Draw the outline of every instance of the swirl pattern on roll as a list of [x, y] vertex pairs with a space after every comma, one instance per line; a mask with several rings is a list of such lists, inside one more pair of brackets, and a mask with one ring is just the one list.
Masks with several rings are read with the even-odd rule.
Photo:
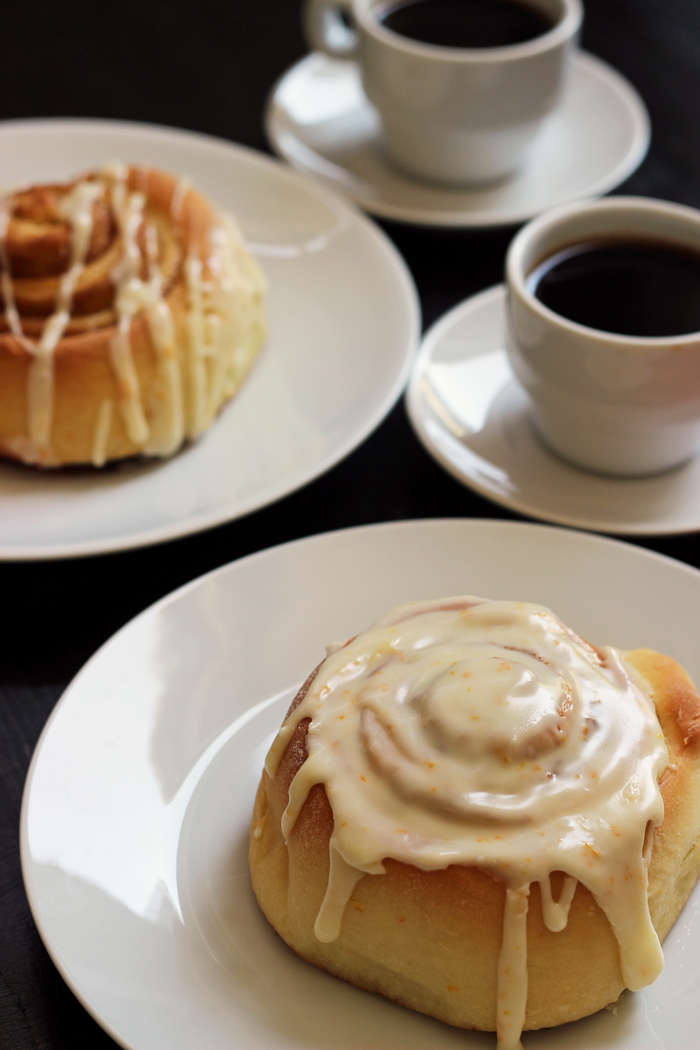
[[[434, 871], [455, 864], [479, 866], [505, 882], [507, 888], [498, 996], [498, 1034], [501, 1047], [517, 1047], [525, 1011], [527, 982], [525, 932], [529, 886], [540, 883], [545, 924], [554, 931], [563, 929], [577, 882], [585, 884], [607, 916], [619, 943], [622, 973], [628, 988], [640, 988], [654, 980], [663, 964], [660, 945], [648, 914], [647, 875], [653, 830], [664, 818], [659, 781], [669, 757], [651, 699], [637, 686], [615, 649], [594, 649], [544, 607], [468, 597], [399, 606], [324, 661], [302, 702], [288, 717], [271, 748], [265, 768], [271, 776], [300, 720], [310, 719], [306, 741], [307, 757], [292, 782], [282, 828], [287, 839], [312, 785], [324, 784], [334, 817], [329, 885], [315, 928], [319, 940], [330, 941], [341, 934], [344, 909], [355, 885], [364, 874], [382, 874], [385, 857]], [[568, 874], [558, 901], [553, 901], [549, 876], [556, 870]]]
[[106, 460], [136, 454], [170, 456], [185, 440], [200, 435], [242, 381], [264, 336], [262, 301], [265, 281], [231, 217], [219, 213], [184, 180], [152, 168], [113, 164], [64, 185], [45, 185], [19, 189], [0, 199], [0, 454], [51, 467], [68, 462], [90, 462], [100, 467]]

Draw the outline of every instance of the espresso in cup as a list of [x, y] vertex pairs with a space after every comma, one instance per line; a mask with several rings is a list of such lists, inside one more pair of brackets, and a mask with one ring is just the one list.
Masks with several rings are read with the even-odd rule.
[[435, 46], [458, 48], [499, 48], [520, 44], [547, 33], [555, 24], [555, 20], [542, 10], [519, 0], [399, 0], [377, 8], [376, 16], [387, 29], [410, 39]]
[[700, 252], [685, 246], [662, 241], [630, 238], [608, 239], [581, 242], [561, 248], [536, 266], [527, 279], [528, 290], [550, 310], [568, 320], [592, 329], [620, 335], [650, 338], [681, 336], [700, 331]]

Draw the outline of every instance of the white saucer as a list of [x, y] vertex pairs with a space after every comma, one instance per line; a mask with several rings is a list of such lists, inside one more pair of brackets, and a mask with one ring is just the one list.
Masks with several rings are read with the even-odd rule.
[[213, 200], [234, 213], [268, 277], [269, 338], [242, 389], [203, 437], [167, 461], [129, 462], [102, 470], [45, 472], [0, 462], [0, 559], [34, 559], [78, 556], [137, 547], [201, 531], [269, 504], [319, 476], [352, 451], [378, 425], [403, 391], [420, 335], [420, 313], [414, 285], [403, 259], [378, 227], [332, 193], [260, 153], [199, 134], [125, 122], [81, 120], [10, 121], [0, 124], [0, 185], [61, 180], [114, 159], [150, 164], [187, 176]]
[[636, 90], [616, 71], [587, 52], [575, 56], [572, 79], [560, 107], [548, 120], [533, 146], [528, 165], [511, 180], [479, 189], [451, 190], [415, 181], [391, 167], [381, 147], [379, 117], [363, 94], [358, 66], [314, 53], [294, 65], [274, 87], [266, 108], [266, 131], [273, 149], [293, 166], [352, 198], [368, 212], [386, 219], [422, 225], [461, 228], [503, 226], [522, 223], [550, 207], [577, 199], [605, 194], [626, 179], [642, 161], [649, 147], [650, 127], [647, 111]]
[[[216, 571], [169, 596], [128, 624], [92, 658], [58, 703], [39, 741], [26, 781], [21, 820], [22, 867], [27, 893], [40, 934], [60, 972], [83, 1004], [121, 1045], [132, 1050], [477, 1050], [495, 1050], [495, 1035], [454, 1029], [350, 986], [301, 961], [275, 935], [253, 899], [247, 865], [247, 843], [251, 809], [264, 758], [293, 693], [333, 639], [350, 637], [399, 601], [468, 592], [545, 603], [596, 645], [650, 646], [674, 656], [700, 681], [697, 625], [700, 618], [700, 572], [630, 545], [567, 530], [510, 522], [449, 520], [395, 523], [322, 535], [262, 552]], [[682, 1050], [696, 1046], [700, 1015], [700, 885], [664, 943], [666, 969], [653, 985], [584, 1021], [524, 1036], [525, 1050]]]
[[700, 456], [677, 470], [645, 479], [615, 479], [580, 470], [559, 459], [541, 443], [530, 422], [527, 398], [512, 374], [505, 352], [505, 288], [499, 285], [468, 299], [440, 319], [427, 333], [413, 371], [406, 397], [409, 417], [420, 440], [435, 459], [467, 486], [496, 503], [539, 519], [591, 530], [631, 535], [669, 535], [700, 530]]

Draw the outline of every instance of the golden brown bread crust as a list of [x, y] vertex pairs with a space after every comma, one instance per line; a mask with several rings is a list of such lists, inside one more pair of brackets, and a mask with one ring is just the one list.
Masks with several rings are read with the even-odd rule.
[[[32, 353], [10, 330], [4, 303], [0, 297], [0, 456], [50, 466], [93, 462], [101, 409], [107, 401], [114, 405], [104, 459], [108, 461], [153, 452], [148, 443], [136, 440], [121, 410], [130, 394], [118, 377], [109, 354], [117, 329], [115, 278], [123, 253], [123, 242], [109, 193], [92, 206], [93, 228], [85, 267], [78, 278], [71, 306], [71, 318], [54, 352], [53, 407], [49, 449], [32, 446], [27, 393]], [[163, 296], [174, 321], [175, 337], [169, 352], [179, 371], [184, 428], [179, 440], [199, 434], [240, 386], [264, 338], [263, 282], [255, 263], [240, 246], [239, 263], [253, 284], [259, 285], [242, 304], [237, 319], [225, 320], [220, 335], [235, 351], [235, 359], [226, 364], [223, 380], [217, 371], [223, 358], [215, 352], [208, 352], [205, 359], [206, 407], [203, 425], [197, 407], [198, 394], [192, 368], [185, 261], [188, 257], [201, 260], [203, 282], [209, 281], [212, 234], [222, 221], [210, 203], [191, 187], [184, 192], [176, 177], [152, 168], [129, 167], [126, 182], [128, 190], [145, 194], [144, 219], [135, 240], [141, 257], [139, 277], [146, 279], [149, 273], [145, 230], [148, 223], [157, 231], [158, 266], [163, 276]], [[55, 311], [60, 282], [70, 263], [71, 230], [58, 211], [59, 202], [76, 183], [59, 186], [34, 187], [10, 197], [10, 216], [3, 251], [24, 336], [38, 341], [48, 317]], [[144, 310], [133, 318], [130, 331], [131, 353], [140, 391], [139, 397], [148, 426], [155, 424], [170, 393], [163, 377], [163, 358], [155, 345]], [[181, 197], [181, 204], [173, 215], [173, 204]]]
[[[250, 863], [254, 890], [262, 909], [279, 934], [299, 955], [345, 980], [462, 1028], [496, 1029], [496, 973], [503, 929], [504, 885], [483, 869], [455, 866], [429, 873], [393, 860], [385, 860], [386, 875], [364, 875], [353, 892], [338, 940], [326, 945], [317, 940], [312, 929], [327, 887], [333, 815], [323, 785], [315, 785], [303, 807], [286, 846], [279, 826], [292, 779], [306, 758], [305, 739], [309, 720], [302, 721], [291, 739], [273, 779], [264, 772], [256, 798], [251, 830]], [[660, 782], [665, 808], [664, 822], [656, 829], [649, 875], [650, 916], [661, 939], [669, 932], [700, 872], [700, 698], [684, 670], [670, 658], [645, 649], [626, 653], [626, 660], [654, 701], [669, 751], [669, 765]], [[620, 968], [618, 944], [607, 919], [586, 888], [578, 884], [565, 930], [554, 934], [545, 927], [535, 882], [527, 917], [528, 989], [525, 1029], [546, 1027], [583, 1017], [616, 1000], [624, 987]], [[300, 703], [316, 672], [303, 685], [292, 707]], [[555, 897], [560, 889], [552, 878]]]

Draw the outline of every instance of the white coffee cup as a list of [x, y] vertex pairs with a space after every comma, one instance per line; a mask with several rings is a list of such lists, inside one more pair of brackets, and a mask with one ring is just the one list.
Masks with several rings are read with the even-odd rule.
[[495, 48], [457, 48], [428, 45], [387, 30], [379, 17], [388, 0], [306, 0], [304, 15], [305, 32], [310, 46], [334, 57], [354, 59], [359, 62], [365, 94], [381, 115], [387, 152], [399, 167], [422, 179], [444, 183], [463, 184], [489, 181], [512, 174], [522, 163], [544, 119], [557, 105], [563, 92], [583, 13], [580, 0], [525, 0], [533, 7], [553, 20], [553, 29], [524, 43]]
[[700, 211], [658, 200], [618, 197], [563, 206], [543, 214], [523, 228], [511, 243], [506, 260], [507, 299], [507, 348], [513, 370], [530, 397], [534, 422], [545, 443], [571, 463], [602, 473], [625, 476], [639, 476], [667, 470], [689, 459], [700, 448], [700, 332], [679, 336], [651, 338], [610, 334], [567, 320], [541, 303], [528, 285], [528, 276], [545, 260], [565, 247], [598, 239], [638, 239], [680, 245], [700, 253]]

